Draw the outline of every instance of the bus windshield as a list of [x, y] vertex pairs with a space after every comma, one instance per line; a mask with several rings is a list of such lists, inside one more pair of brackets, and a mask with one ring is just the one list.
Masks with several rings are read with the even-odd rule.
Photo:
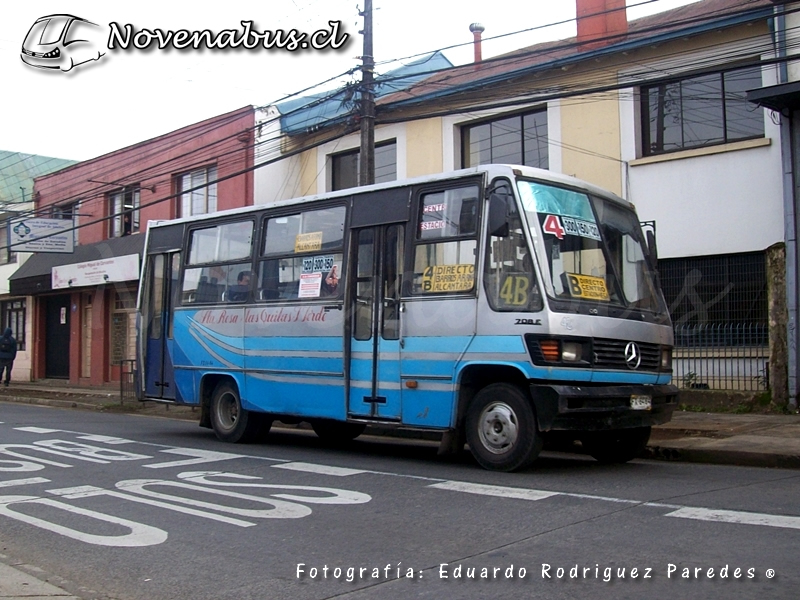
[[529, 180], [519, 180], [517, 184], [524, 211], [534, 240], [543, 240], [539, 250], [544, 253], [540, 260], [545, 279], [549, 280], [548, 293], [557, 299], [578, 300], [610, 304], [657, 313], [664, 313], [666, 309], [654, 282], [654, 276], [647, 259], [647, 251], [636, 214], [612, 201], [578, 191]]

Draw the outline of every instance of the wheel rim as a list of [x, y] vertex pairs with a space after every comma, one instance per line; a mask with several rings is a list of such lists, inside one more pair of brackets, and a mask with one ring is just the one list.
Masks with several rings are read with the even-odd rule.
[[216, 414], [218, 424], [225, 430], [232, 430], [236, 425], [239, 415], [239, 406], [235, 395], [229, 392], [225, 392], [218, 400], [216, 404]]
[[518, 420], [514, 410], [507, 404], [500, 402], [489, 404], [480, 415], [478, 432], [481, 443], [491, 454], [502, 454], [508, 452], [516, 443], [519, 435]]

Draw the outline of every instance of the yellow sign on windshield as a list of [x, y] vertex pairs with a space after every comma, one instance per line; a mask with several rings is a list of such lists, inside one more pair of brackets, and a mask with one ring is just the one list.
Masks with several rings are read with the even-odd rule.
[[443, 265], [427, 267], [423, 272], [422, 283], [422, 291], [430, 293], [441, 292], [451, 292], [468, 291], [472, 289], [474, 285], [474, 265], [470, 264], [457, 264], [453, 265]]
[[609, 295], [604, 278], [594, 276], [566, 273], [570, 295], [573, 297], [594, 300], [609, 301]]

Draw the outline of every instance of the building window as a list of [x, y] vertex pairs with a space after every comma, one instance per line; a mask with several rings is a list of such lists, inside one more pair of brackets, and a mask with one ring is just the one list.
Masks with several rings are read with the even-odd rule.
[[74, 218], [77, 214], [78, 202], [68, 204], [53, 206], [51, 210], [51, 218], [65, 220], [74, 220]]
[[10, 241], [9, 236], [9, 227], [4, 227], [0, 228], [0, 265], [12, 263], [16, 262], [16, 253], [9, 250], [9, 245]]
[[79, 229], [76, 228], [78, 224], [78, 211], [80, 202], [74, 202], [64, 205], [54, 206], [51, 210], [50, 218], [54, 219], [67, 220], [73, 222], [73, 238], [74, 244], [79, 244]]
[[643, 155], [652, 155], [764, 136], [764, 124], [763, 109], [746, 101], [746, 90], [762, 87], [760, 68], [753, 68], [689, 78], [642, 88], [642, 113]]
[[[331, 156], [332, 168], [332, 190], [334, 191], [358, 186], [360, 177], [360, 150], [356, 150], [333, 155]], [[376, 145], [374, 158], [375, 168], [375, 183], [391, 182], [397, 180], [397, 149], [396, 140]]]
[[18, 351], [24, 351], [26, 334], [25, 326], [26, 320], [26, 303], [24, 299], [13, 300], [0, 302], [0, 323], [2, 323], [2, 330], [0, 336], [7, 326], [12, 329], [12, 334], [17, 341], [17, 345]]
[[518, 164], [545, 169], [549, 168], [548, 147], [547, 114], [546, 109], [501, 118], [463, 127], [462, 132], [462, 167], [466, 168], [491, 163]]
[[127, 292], [115, 294], [114, 304], [112, 309], [111, 322], [110, 356], [112, 365], [118, 365], [124, 360], [134, 359], [136, 355], [135, 343], [136, 339], [136, 325], [135, 294]]
[[177, 176], [177, 189], [180, 199], [178, 216], [184, 217], [196, 215], [212, 213], [217, 211], [217, 166], [210, 166]]
[[109, 207], [111, 219], [111, 237], [122, 237], [139, 231], [139, 223], [140, 191], [138, 187], [128, 187], [113, 193], [109, 194]]

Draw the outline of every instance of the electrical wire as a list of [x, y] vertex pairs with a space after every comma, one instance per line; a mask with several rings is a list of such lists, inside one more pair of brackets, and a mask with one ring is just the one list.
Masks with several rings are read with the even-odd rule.
[[[283, 137], [280, 132], [273, 138], [259, 140], [253, 142], [252, 147], [254, 151], [257, 145], [262, 154], [278, 151], [278, 157], [261, 161], [251, 167], [218, 178], [214, 183], [226, 180], [243, 174], [255, 169], [301, 153], [312, 148], [337, 140], [337, 145], [351, 128], [353, 124], [343, 123], [342, 130], [321, 140], [317, 140], [301, 146], [290, 152], [281, 153], [280, 148]], [[501, 108], [518, 105], [534, 101], [539, 102], [557, 98], [588, 94], [601, 94], [622, 89], [630, 88], [635, 84], [627, 81], [625, 83], [611, 86], [577, 87], [571, 90], [561, 89], [550, 94], [539, 94], [535, 98], [531, 97], [518, 98], [512, 101], [481, 105], [480, 107], [473, 107], [471, 111]], [[217, 140], [209, 145], [194, 149], [186, 154], [199, 153], [203, 151], [209, 152], [209, 158], [223, 159], [231, 163], [236, 162], [225, 155], [220, 156], [212, 151], [215, 146], [221, 144], [223, 140]], [[73, 200], [80, 200], [84, 207], [95, 201], [103, 201], [107, 195], [105, 190], [98, 188], [92, 196], [87, 197], [86, 193], [79, 194], [80, 198], [73, 198]], [[444, 111], [429, 111], [414, 115], [413, 119], [428, 118], [448, 114], [465, 113], [464, 107]], [[174, 199], [180, 194], [171, 194], [139, 206], [139, 210], [156, 204]], [[86, 223], [82, 223], [74, 229], [79, 229], [100, 222], [119, 217], [122, 213], [105, 216]], [[769, 61], [760, 60], [745, 66], [750, 67], [754, 65], [775, 64], [792, 59], [783, 57], [779, 57]], [[388, 123], [412, 120], [407, 116], [395, 119], [384, 117], [378, 123]], [[111, 161], [108, 161], [105, 173], [114, 173], [120, 168]], [[307, 104], [297, 108], [292, 113], [307, 109], [309, 105], [317, 104], [325, 100], [315, 99]], [[352, 75], [357, 69], [353, 69], [322, 82], [327, 83], [344, 75]], [[341, 88], [330, 93], [327, 98], [332, 99], [343, 94]], [[317, 87], [313, 86], [299, 92], [283, 97], [291, 98]], [[152, 166], [133, 174], [143, 176], [156, 166]], [[207, 186], [203, 185], [180, 192], [182, 194], [191, 192]], [[131, 162], [128, 157], [120, 157], [121, 164], [127, 164]], [[164, 177], [172, 175], [171, 169], [159, 173]], [[170, 159], [156, 165], [163, 166], [175, 161], [175, 159]], [[279, 115], [266, 123], [276, 120], [286, 115]], [[263, 127], [264, 123], [260, 123], [254, 128]], [[148, 179], [158, 176], [151, 173]], [[577, 149], [590, 153], [592, 151], [585, 149]], [[742, 5], [753, 4], [751, 0]], [[231, 152], [242, 152], [241, 148]], [[119, 182], [108, 182], [109, 186]], [[117, 152], [122, 154], [126, 149]], [[719, 72], [719, 67], [716, 68], [715, 72]], [[562, 146], [568, 148], [567, 144]]]

